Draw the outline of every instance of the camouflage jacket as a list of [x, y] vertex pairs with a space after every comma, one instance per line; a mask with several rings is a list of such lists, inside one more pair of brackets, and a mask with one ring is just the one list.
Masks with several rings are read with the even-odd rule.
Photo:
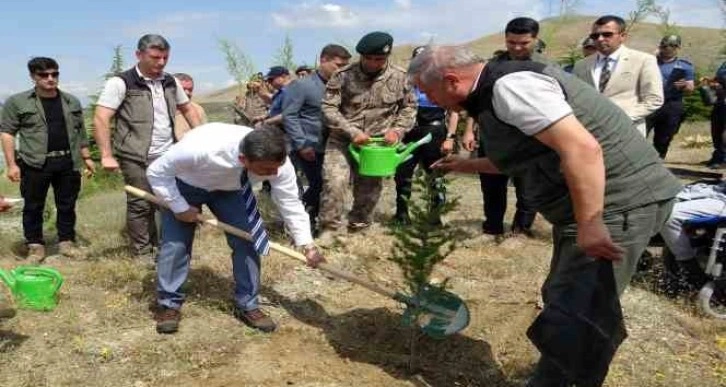
[[395, 130], [404, 133], [409, 131], [414, 125], [417, 110], [415, 94], [404, 70], [391, 64], [374, 79], [363, 72], [358, 61], [354, 62], [335, 73], [328, 82], [322, 104], [324, 122], [330, 133], [330, 141], [346, 144], [359, 134], [381, 135], [390, 130]]
[[268, 110], [268, 104], [256, 93], [249, 93], [245, 95], [244, 102], [244, 106], [241, 111], [250, 119], [254, 118], [258, 116], [263, 116], [267, 114]]

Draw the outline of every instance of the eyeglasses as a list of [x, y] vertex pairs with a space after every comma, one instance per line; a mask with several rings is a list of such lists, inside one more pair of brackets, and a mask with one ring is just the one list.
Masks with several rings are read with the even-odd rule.
[[606, 32], [599, 32], [591, 33], [589, 36], [590, 39], [597, 40], [601, 36], [605, 38], [610, 38], [614, 36], [615, 34], [615, 32], [608, 31]]
[[44, 78], [43, 79], [51, 77], [57, 79], [59, 76], [59, 71], [56, 71], [52, 72], [37, 72], [34, 74], [40, 78]]

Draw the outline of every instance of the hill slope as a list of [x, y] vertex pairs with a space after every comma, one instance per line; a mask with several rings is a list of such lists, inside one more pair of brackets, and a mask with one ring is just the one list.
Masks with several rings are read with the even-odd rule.
[[[578, 45], [590, 30], [591, 23], [597, 17], [589, 16], [571, 16], [563, 19], [548, 19], [541, 22], [541, 30], [540, 37], [544, 39], [548, 45], [546, 53], [550, 58], [557, 59], [567, 54], [569, 47]], [[715, 67], [718, 60], [722, 42], [721, 36], [722, 30], [710, 28], [692, 27], [679, 27], [684, 43], [681, 54], [693, 61], [699, 71], [711, 72]], [[627, 43], [629, 47], [648, 52], [654, 52], [660, 40], [662, 33], [659, 25], [652, 23], [642, 23], [635, 26]], [[477, 53], [488, 59], [495, 50], [503, 48], [504, 36], [503, 32], [488, 35], [466, 43]], [[238, 90], [236, 86], [231, 86], [205, 95], [200, 95], [198, 99], [200, 103], [217, 102], [232, 102]], [[405, 65], [415, 44], [408, 44], [395, 47], [392, 54], [394, 63], [401, 65]]]

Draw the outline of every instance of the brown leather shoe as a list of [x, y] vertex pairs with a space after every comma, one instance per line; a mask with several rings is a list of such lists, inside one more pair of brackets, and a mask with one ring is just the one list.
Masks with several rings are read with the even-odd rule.
[[240, 320], [248, 326], [255, 329], [268, 333], [274, 331], [277, 327], [274, 321], [266, 314], [259, 309], [256, 309], [245, 311], [239, 308], [235, 308], [234, 314], [236, 318]]
[[179, 323], [181, 318], [181, 314], [179, 310], [169, 308], [165, 307], [160, 307], [160, 309], [155, 313], [156, 327], [157, 332], [161, 334], [170, 334], [174, 333], [178, 331]]
[[46, 255], [45, 247], [41, 244], [31, 243], [27, 245], [28, 250], [27, 259], [33, 262], [41, 262], [45, 259]]
[[73, 241], [62, 241], [58, 243], [58, 250], [59, 254], [69, 258], [82, 258], [82, 252]]

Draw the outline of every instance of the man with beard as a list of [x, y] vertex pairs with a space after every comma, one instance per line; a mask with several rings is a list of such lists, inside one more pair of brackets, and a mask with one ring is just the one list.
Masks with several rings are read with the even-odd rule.
[[328, 82], [322, 104], [324, 122], [330, 131], [324, 157], [323, 178], [323, 189], [320, 215], [321, 239], [324, 244], [342, 228], [344, 206], [350, 175], [353, 181], [353, 206], [348, 218], [348, 229], [353, 232], [365, 229], [371, 224], [373, 211], [379, 199], [382, 188], [382, 178], [360, 176], [347, 148], [351, 142], [357, 145], [365, 145], [372, 136], [382, 135], [387, 144], [397, 144], [414, 125], [416, 114], [416, 97], [403, 69], [389, 63], [389, 56], [392, 50], [393, 38], [385, 32], [373, 32], [364, 36], [356, 46], [360, 59], [334, 74]]

